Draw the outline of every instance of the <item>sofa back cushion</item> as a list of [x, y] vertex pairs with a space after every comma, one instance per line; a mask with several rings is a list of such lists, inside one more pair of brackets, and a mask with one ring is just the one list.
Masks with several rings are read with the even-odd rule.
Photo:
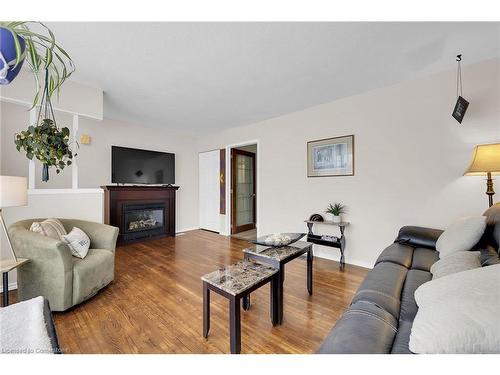
[[439, 260], [431, 266], [430, 273], [431, 271], [433, 279], [435, 279], [455, 273], [477, 268], [481, 267], [480, 256], [480, 251], [459, 251], [445, 257]]
[[460, 219], [452, 224], [441, 234], [436, 243], [436, 249], [439, 253], [439, 257], [442, 258], [455, 252], [462, 251], [468, 251], [476, 245], [482, 237], [485, 231], [486, 225], [486, 216], [474, 216], [472, 217], [467, 217]]

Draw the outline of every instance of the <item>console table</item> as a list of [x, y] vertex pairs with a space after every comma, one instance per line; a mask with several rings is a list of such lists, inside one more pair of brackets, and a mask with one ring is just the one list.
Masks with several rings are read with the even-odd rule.
[[[319, 221], [304, 220], [308, 228], [307, 242], [310, 242], [315, 244], [337, 248], [339, 248], [341, 255], [339, 265], [340, 270], [345, 270], [345, 259], [344, 255], [345, 249], [345, 234], [344, 236], [345, 228], [351, 223], [347, 222]], [[336, 226], [340, 228], [341, 237], [335, 241], [331, 241], [322, 239], [322, 235], [312, 233], [314, 224], [323, 224]]]

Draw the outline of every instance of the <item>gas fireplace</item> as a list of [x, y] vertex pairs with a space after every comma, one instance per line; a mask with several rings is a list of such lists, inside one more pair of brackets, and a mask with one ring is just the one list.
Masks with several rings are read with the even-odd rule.
[[125, 241], [149, 237], [164, 234], [165, 212], [165, 204], [160, 202], [158, 203], [136, 204], [124, 204], [123, 209], [122, 232], [123, 238]]
[[175, 200], [177, 186], [143, 186], [110, 185], [102, 187], [105, 191], [104, 220], [105, 223], [118, 227], [120, 230], [117, 241], [119, 245], [139, 241], [167, 236], [175, 236], [175, 213], [176, 209]]

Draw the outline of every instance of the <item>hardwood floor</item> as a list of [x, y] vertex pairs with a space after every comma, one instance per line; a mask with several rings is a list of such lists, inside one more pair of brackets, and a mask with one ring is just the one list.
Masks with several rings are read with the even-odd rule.
[[[221, 266], [243, 258], [242, 249], [249, 245], [246, 241], [226, 237], [206, 231], [197, 230], [172, 238], [167, 238], [119, 247], [116, 253], [115, 281], [90, 300], [64, 313], [53, 313], [61, 348], [66, 353], [229, 353], [228, 301], [212, 292], [211, 311], [211, 328], [208, 340], [202, 337], [202, 285], [200, 276]], [[242, 353], [310, 353], [315, 352], [335, 322], [349, 305], [354, 293], [369, 270], [347, 264], [344, 272], [339, 272], [337, 262], [314, 258], [314, 293], [309, 297], [306, 287], [306, 259], [297, 259], [287, 265], [285, 284], [283, 325], [272, 327], [269, 317], [269, 288], [261, 288], [252, 294], [252, 308], [241, 313], [242, 335]]]
[[256, 229], [253, 229], [246, 231], [235, 234], [232, 234], [231, 237], [234, 238], [248, 241], [253, 240], [255, 240], [257, 237], [257, 233]]

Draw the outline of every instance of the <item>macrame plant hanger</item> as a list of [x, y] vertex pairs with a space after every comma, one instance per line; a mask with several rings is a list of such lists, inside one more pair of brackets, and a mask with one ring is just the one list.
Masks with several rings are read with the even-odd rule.
[[38, 117], [37, 124], [39, 126], [41, 118], [43, 112], [44, 116], [43, 119], [49, 119], [53, 121], [54, 125], [56, 125], [56, 121], [55, 116], [51, 102], [50, 98], [49, 87], [49, 79], [48, 70], [46, 67], [45, 72], [45, 79], [44, 90], [42, 96]]
[[[46, 67], [45, 71], [45, 75], [44, 88], [40, 104], [40, 108], [37, 121], [37, 126], [41, 125], [41, 121], [48, 120], [53, 121], [53, 126], [57, 127], [56, 120], [53, 108], [51, 103], [49, 87], [49, 77], [48, 70]], [[47, 182], [49, 179], [49, 168], [47, 164], [43, 164], [42, 169], [42, 181]], [[43, 114], [43, 120], [42, 117], [42, 112]]]
[[462, 56], [463, 55], [459, 54], [456, 60], [458, 65], [457, 68], [457, 79], [456, 92], [456, 96], [457, 100], [460, 96], [463, 96], [462, 80], [461, 69], [461, 64]]

